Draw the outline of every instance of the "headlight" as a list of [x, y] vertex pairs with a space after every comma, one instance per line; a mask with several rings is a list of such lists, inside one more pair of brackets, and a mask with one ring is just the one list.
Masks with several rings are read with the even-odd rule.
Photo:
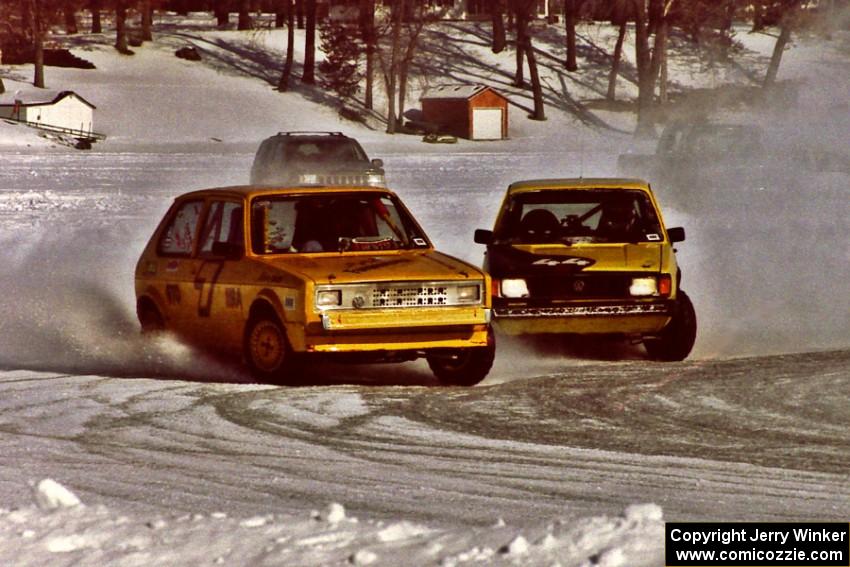
[[642, 277], [640, 278], [633, 278], [630, 286], [629, 291], [632, 296], [648, 296], [657, 295], [657, 283], [655, 277]]
[[504, 297], [513, 298], [528, 297], [529, 293], [526, 280], [522, 279], [503, 279], [501, 282], [501, 295]]
[[319, 183], [319, 179], [317, 174], [300, 174], [299, 177], [299, 184], [315, 185]]
[[317, 293], [316, 300], [316, 305], [318, 308], [329, 307], [335, 307], [341, 305], [341, 290], [322, 290]]
[[383, 187], [385, 186], [385, 178], [383, 174], [377, 173], [370, 173], [366, 175], [366, 184], [370, 186]]
[[457, 287], [457, 302], [478, 302], [480, 299], [480, 286], [476, 285], [462, 285]]

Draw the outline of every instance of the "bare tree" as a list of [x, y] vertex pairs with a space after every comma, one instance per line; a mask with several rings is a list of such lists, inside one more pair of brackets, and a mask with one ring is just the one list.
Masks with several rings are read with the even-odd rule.
[[612, 101], [616, 99], [616, 84], [620, 66], [622, 55], [624, 41], [627, 29], [627, 18], [625, 8], [622, 4], [615, 8], [614, 17], [612, 18], [613, 22], [618, 25], [618, 33], [612, 58], [612, 63], [609, 75], [608, 87], [606, 97], [607, 100]]
[[292, 4], [292, 0], [280, 0], [284, 4], [285, 11], [287, 18], [287, 46], [283, 71], [278, 83], [278, 90], [284, 92], [288, 90], [293, 64], [295, 42], [294, 37], [295, 20], [294, 13], [294, 8]]
[[577, 71], [576, 27], [575, 27], [581, 0], [564, 0], [564, 15], [565, 29], [566, 57], [565, 66], [566, 70], [572, 72]]
[[116, 35], [116, 41], [114, 47], [119, 53], [128, 55], [133, 53], [128, 46], [126, 26], [127, 9], [126, 0], [115, 0]]
[[250, 14], [250, 0], [240, 0], [239, 5], [238, 19], [237, 30], [250, 30], [252, 27], [252, 22]]
[[501, 53], [505, 48], [507, 43], [504, 19], [504, 15], [506, 7], [505, 0], [493, 0], [492, 9], [492, 53]]
[[304, 61], [302, 77], [302, 82], [308, 84], [315, 84], [315, 62], [316, 40], [317, 14], [317, 4], [316, 0], [306, 0], [305, 6], [306, 12], [306, 27], [305, 40]]
[[226, 28], [229, 23], [230, 8], [229, 4], [230, 0], [213, 0], [213, 11], [216, 18], [218, 28], [222, 29]]
[[397, 129], [398, 117], [396, 111], [396, 92], [398, 76], [398, 70], [401, 47], [401, 32], [403, 16], [405, 9], [406, 0], [392, 0], [391, 4], [390, 17], [391, 22], [390, 29], [391, 40], [390, 47], [389, 64], [385, 63], [383, 57], [381, 59], [384, 70], [385, 86], [388, 106], [387, 113], [387, 125], [386, 132], [393, 135]]
[[780, 22], [780, 33], [775, 44], [771, 58], [763, 84], [764, 87], [769, 87], [773, 85], [776, 79], [784, 51], [791, 37], [792, 30], [798, 19], [801, 5], [805, 3], [798, 0], [782, 0], [781, 6], [782, 10], [782, 16]]
[[65, 0], [62, 6], [66, 34], [70, 35], [74, 35], [78, 33], [78, 29], [76, 15], [77, 6], [75, 0]]
[[43, 46], [45, 29], [45, 17], [43, 0], [26, 0], [21, 4], [23, 21], [25, 25], [29, 27], [34, 53], [34, 71], [33, 86], [40, 88], [45, 88], [44, 71], [44, 50]]
[[[533, 98], [534, 108], [530, 118], [536, 120], [545, 120], [545, 115], [542, 86], [539, 76], [536, 58], [529, 29], [529, 21], [534, 15], [537, 4], [536, 0], [513, 0], [513, 9], [516, 22], [517, 52], [524, 54], [529, 68]], [[518, 60], [517, 78], [522, 80], [521, 73], [522, 63]]]
[[142, 41], [152, 41], [153, 39], [152, 33], [153, 11], [151, 0], [139, 0], [138, 7], [140, 12], [141, 36]]
[[641, 135], [648, 135], [653, 129], [650, 114], [654, 87], [654, 83], [651, 71], [651, 66], [647, 14], [647, 0], [632, 0], [635, 16], [635, 57], [638, 74], [638, 116], [636, 134]]
[[359, 7], [359, 16], [360, 32], [361, 38], [365, 47], [365, 76], [364, 105], [367, 109], [373, 109], [374, 62], [376, 46], [375, 9], [375, 0], [360, 0]]
[[101, 0], [90, 0], [88, 4], [91, 15], [91, 33], [96, 34], [102, 33], [101, 12]]

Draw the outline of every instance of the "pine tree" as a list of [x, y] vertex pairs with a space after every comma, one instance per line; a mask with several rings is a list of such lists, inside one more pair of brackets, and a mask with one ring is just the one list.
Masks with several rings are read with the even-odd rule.
[[341, 98], [349, 98], [353, 96], [359, 91], [362, 74], [359, 68], [359, 61], [362, 48], [360, 42], [352, 40], [355, 35], [355, 30], [334, 21], [326, 21], [320, 27], [322, 49], [325, 54], [325, 60], [319, 64], [320, 77], [319, 82], [321, 87], [336, 94]]

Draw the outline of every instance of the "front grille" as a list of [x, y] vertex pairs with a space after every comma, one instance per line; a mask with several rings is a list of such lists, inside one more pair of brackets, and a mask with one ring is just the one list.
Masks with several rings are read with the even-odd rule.
[[372, 307], [400, 307], [442, 305], [448, 304], [448, 295], [446, 286], [415, 286], [413, 287], [405, 287], [377, 288], [372, 291]]
[[530, 296], [536, 299], [601, 299], [624, 298], [630, 297], [629, 289], [633, 275], [615, 274], [583, 274], [579, 276], [543, 277], [534, 277], [527, 280]]
[[339, 304], [322, 306], [319, 311], [347, 310], [436, 308], [458, 306], [479, 306], [485, 304], [484, 281], [478, 280], [447, 281], [433, 280], [431, 281], [378, 282], [343, 284], [324, 284], [316, 288], [316, 303], [321, 292], [338, 291], [340, 295]]

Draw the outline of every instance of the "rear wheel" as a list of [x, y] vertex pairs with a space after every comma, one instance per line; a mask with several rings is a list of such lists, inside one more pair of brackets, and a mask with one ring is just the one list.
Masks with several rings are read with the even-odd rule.
[[141, 333], [148, 336], [162, 333], [165, 329], [165, 323], [162, 315], [152, 301], [143, 299], [138, 302], [137, 309], [137, 315], [141, 328]]
[[665, 361], [680, 361], [685, 359], [690, 353], [695, 342], [697, 323], [695, 311], [690, 299], [683, 291], [679, 290], [678, 297], [673, 315], [670, 321], [657, 337], [644, 340], [644, 345], [650, 358], [654, 360]]
[[472, 386], [482, 381], [487, 375], [493, 364], [495, 356], [495, 341], [492, 328], [488, 332], [487, 346], [445, 350], [427, 355], [428, 366], [443, 385]]
[[294, 369], [292, 362], [293, 354], [289, 345], [283, 326], [277, 318], [268, 314], [261, 314], [250, 319], [246, 327], [244, 343], [244, 356], [248, 367], [255, 378], [264, 382], [285, 383], [292, 381]]

